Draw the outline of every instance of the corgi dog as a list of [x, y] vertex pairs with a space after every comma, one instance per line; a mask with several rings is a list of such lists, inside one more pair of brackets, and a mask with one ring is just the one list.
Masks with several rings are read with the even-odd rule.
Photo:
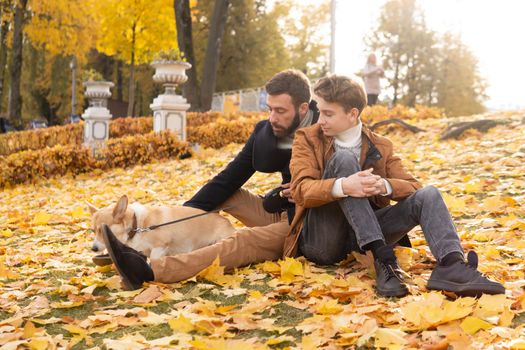
[[145, 228], [206, 212], [196, 208], [181, 206], [166, 207], [168, 206], [150, 207], [135, 203], [128, 205], [128, 197], [124, 194], [116, 204], [99, 209], [88, 203], [89, 208], [92, 215], [92, 225], [95, 235], [92, 250], [96, 252], [101, 252], [106, 248], [102, 237], [102, 225], [106, 224], [121, 242], [151, 258], [156, 258], [189, 252], [207, 246], [231, 235], [235, 230], [229, 220], [216, 213], [212, 213], [173, 224], [160, 227], [150, 231], [134, 232], [135, 228]]

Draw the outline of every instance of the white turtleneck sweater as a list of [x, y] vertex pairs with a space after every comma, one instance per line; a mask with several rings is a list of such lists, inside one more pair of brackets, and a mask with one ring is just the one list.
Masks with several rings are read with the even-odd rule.
[[[362, 124], [360, 120], [359, 120], [357, 125], [342, 132], [336, 135], [335, 134], [334, 147], [336, 151], [345, 150], [351, 152], [356, 155], [357, 159], [360, 161], [361, 148], [362, 142]], [[338, 178], [335, 182], [332, 191], [332, 195], [337, 198], [347, 197], [348, 195], [344, 194], [342, 186], [342, 182], [343, 178]], [[392, 192], [392, 188], [389, 182], [385, 179], [383, 179], [387, 192], [387, 193], [382, 196], [389, 196]]]

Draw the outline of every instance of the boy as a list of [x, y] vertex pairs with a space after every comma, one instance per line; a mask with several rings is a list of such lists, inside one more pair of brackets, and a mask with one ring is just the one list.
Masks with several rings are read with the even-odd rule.
[[[477, 270], [477, 256], [473, 251], [468, 254], [468, 262], [464, 261], [463, 251], [454, 224], [439, 191], [431, 186], [422, 188], [418, 181], [404, 168], [399, 157], [394, 154], [392, 142], [386, 138], [373, 133], [361, 124], [359, 115], [367, 103], [366, 94], [361, 84], [351, 78], [333, 75], [321, 79], [314, 88], [320, 114], [318, 124], [297, 131], [293, 146], [290, 167], [292, 177], [291, 188], [292, 196], [296, 203], [296, 214], [284, 248], [285, 255], [292, 256], [298, 253], [319, 264], [333, 264], [345, 258], [353, 250], [363, 251], [372, 250], [376, 272], [376, 289], [380, 295], [401, 297], [408, 293], [392, 247], [397, 242], [416, 225], [420, 224], [430, 249], [438, 262], [428, 281], [428, 288], [453, 292], [462, 296], [478, 296], [483, 293], [498, 294], [505, 292], [503, 285], [488, 279]], [[391, 206], [390, 199], [399, 202]]]

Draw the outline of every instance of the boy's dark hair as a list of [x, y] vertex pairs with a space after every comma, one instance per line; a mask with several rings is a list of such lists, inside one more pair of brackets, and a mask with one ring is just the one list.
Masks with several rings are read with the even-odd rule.
[[305, 74], [298, 70], [293, 69], [289, 69], [280, 72], [275, 75], [269, 80], [265, 86], [266, 92], [270, 95], [274, 95], [287, 94], [291, 96], [293, 104], [297, 108], [303, 103], [309, 103], [311, 98], [310, 84], [309, 80]]
[[359, 115], [367, 104], [367, 98], [364, 87], [360, 81], [346, 76], [330, 75], [322, 78], [315, 84], [314, 90], [314, 94], [331, 103], [337, 103], [341, 105], [347, 113], [353, 108], [359, 109]]

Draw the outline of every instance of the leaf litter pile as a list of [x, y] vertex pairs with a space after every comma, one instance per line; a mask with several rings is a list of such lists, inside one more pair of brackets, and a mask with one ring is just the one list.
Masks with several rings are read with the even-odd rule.
[[[419, 228], [410, 232], [414, 248], [395, 248], [401, 265], [409, 275], [409, 296], [399, 299], [378, 297], [374, 290], [374, 271], [371, 256], [355, 254], [337, 266], [319, 267], [300, 258], [257, 264], [225, 274], [217, 261], [193, 279], [168, 285], [152, 283], [137, 291], [123, 291], [113, 266], [97, 267], [91, 261], [92, 234], [86, 200], [100, 207], [113, 203], [124, 193], [139, 203], [157, 205], [180, 205], [229, 162], [240, 149], [241, 145], [231, 145], [219, 150], [204, 149], [189, 159], [48, 180], [3, 190], [0, 195], [0, 349], [90, 349], [151, 349], [156, 348], [199, 349], [405, 349], [525, 349], [525, 178], [525, 120], [522, 111], [495, 115], [510, 122], [493, 128], [486, 133], [468, 129], [459, 140], [439, 141], [439, 133], [455, 119], [426, 120], [418, 123], [426, 132], [414, 134], [398, 129], [378, 131], [388, 134], [406, 165], [425, 185], [434, 185], [442, 191], [466, 250], [475, 249], [480, 257], [480, 271], [505, 284], [507, 295], [460, 298], [426, 290], [425, 285], [435, 261], [431, 255]], [[262, 194], [279, 184], [279, 175], [256, 174], [245, 187], [257, 194]]]

